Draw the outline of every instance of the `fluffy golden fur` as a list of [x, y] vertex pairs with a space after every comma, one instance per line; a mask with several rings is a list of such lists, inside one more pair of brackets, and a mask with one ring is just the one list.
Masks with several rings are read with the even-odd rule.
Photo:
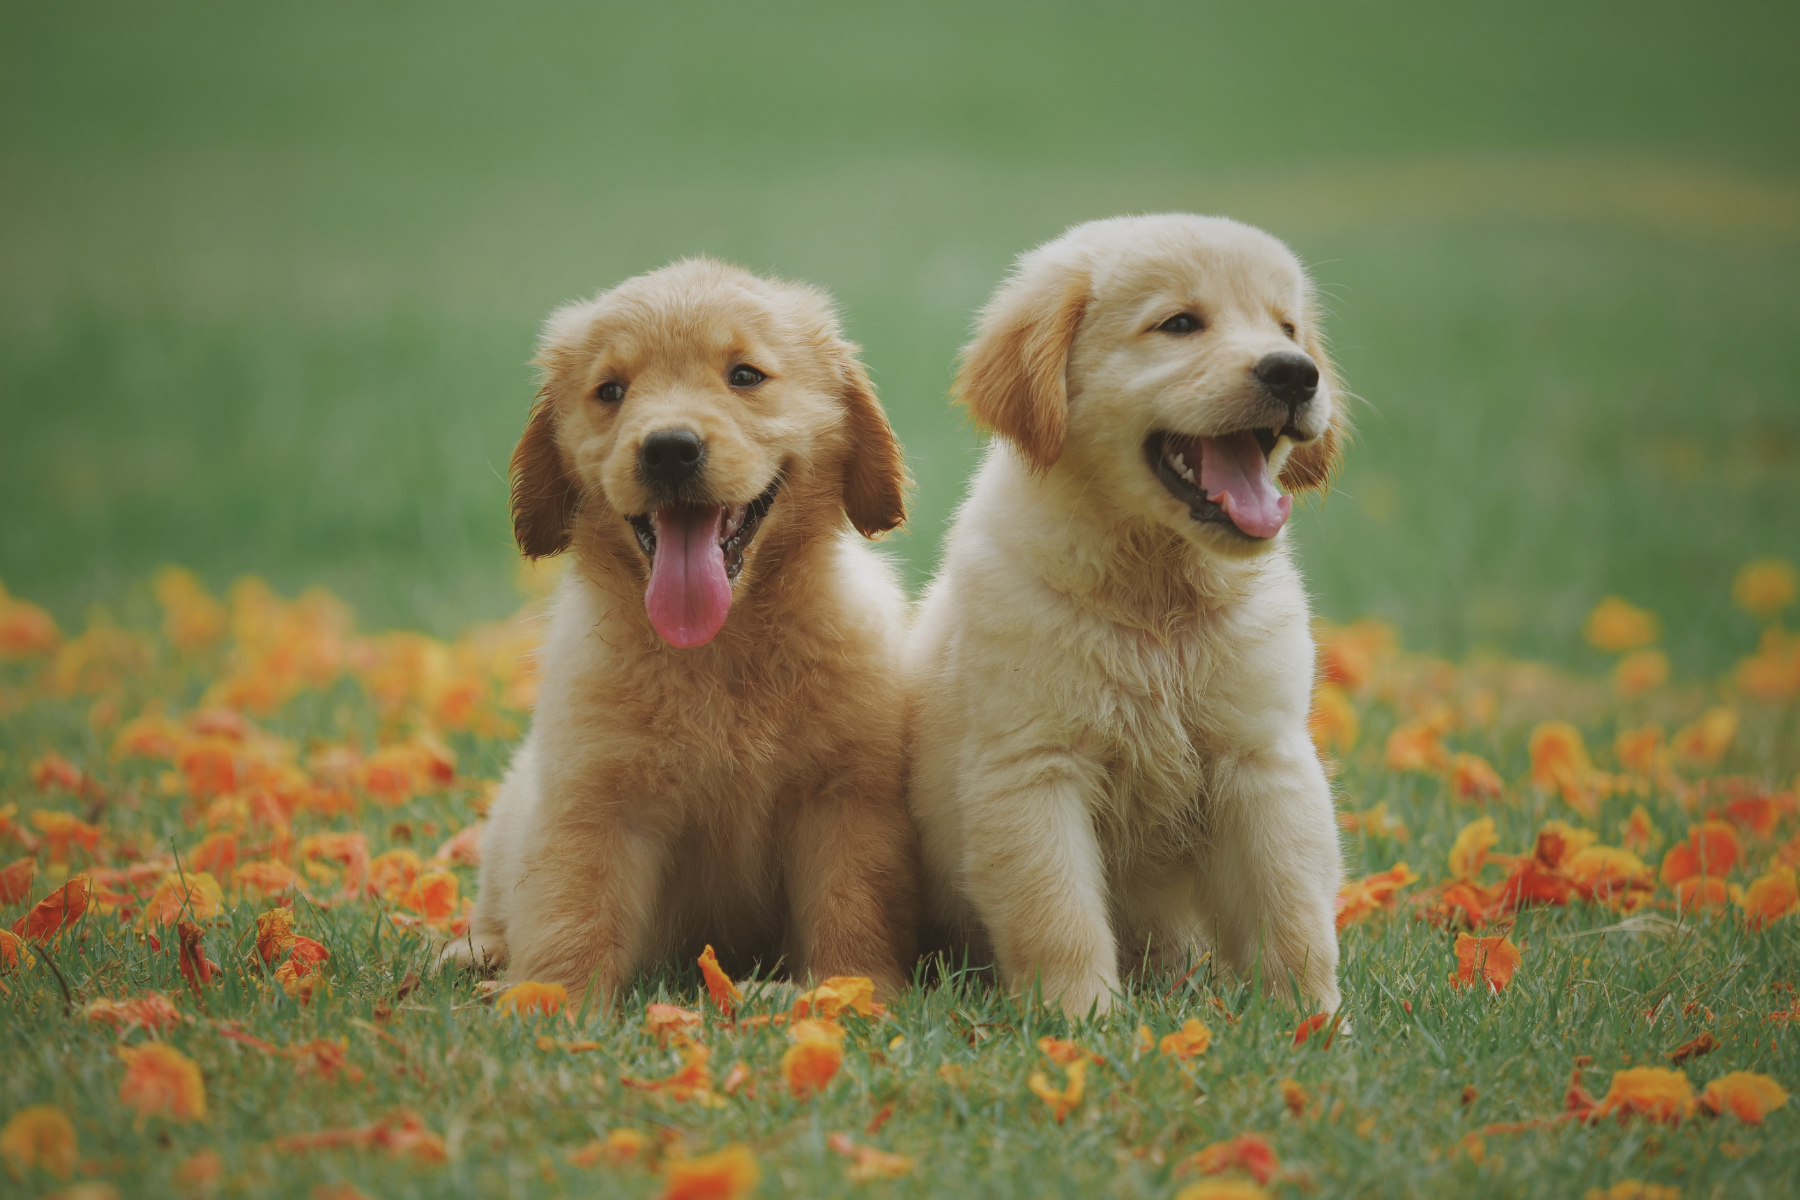
[[[910, 801], [922, 837], [927, 927], [993, 955], [1009, 987], [1035, 986], [1071, 1014], [1107, 1009], [1126, 972], [1184, 966], [1209, 947], [1241, 974], [1258, 959], [1278, 994], [1294, 976], [1311, 1003], [1333, 1009], [1339, 1000], [1333, 904], [1342, 873], [1330, 789], [1306, 727], [1315, 664], [1307, 601], [1284, 534], [1249, 536], [1219, 504], [1185, 502], [1161, 477], [1160, 447], [1270, 430], [1258, 470], [1273, 511], [1275, 474], [1290, 492], [1323, 486], [1337, 457], [1345, 423], [1306, 276], [1291, 252], [1267, 234], [1224, 219], [1171, 215], [1091, 222], [1024, 256], [983, 312], [957, 381], [957, 398], [998, 435], [972, 485], [910, 639], [909, 686], [916, 715]], [[1258, 364], [1303, 356], [1317, 369], [1316, 390], [1292, 408], [1272, 400]]]
[[[484, 834], [480, 887], [470, 936], [446, 948], [446, 958], [505, 961], [507, 979], [564, 983], [574, 994], [595, 977], [608, 1000], [649, 964], [695, 956], [708, 941], [735, 970], [784, 961], [794, 975], [868, 974], [890, 989], [904, 983], [914, 959], [917, 849], [903, 800], [903, 703], [898, 674], [906, 605], [891, 566], [861, 541], [903, 521], [905, 477], [899, 448], [854, 347], [843, 340], [829, 299], [811, 288], [766, 280], [709, 260], [689, 260], [637, 278], [550, 316], [539, 349], [544, 384], [513, 459], [513, 510], [518, 541], [528, 555], [573, 554], [549, 616], [536, 718], [503, 783]], [[672, 428], [695, 432], [705, 448], [704, 470], [682, 484], [681, 500], [739, 512], [779, 484], [743, 556], [722, 629], [696, 649], [668, 645], [645, 612], [652, 555], [631, 522], [669, 500], [643, 468], [646, 437]], [[746, 388], [733, 382], [745, 364], [767, 378]]]

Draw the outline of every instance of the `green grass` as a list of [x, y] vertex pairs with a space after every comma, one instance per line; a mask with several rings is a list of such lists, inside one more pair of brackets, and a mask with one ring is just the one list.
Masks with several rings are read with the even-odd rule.
[[[324, 905], [296, 898], [297, 930], [329, 948], [328, 991], [299, 1006], [246, 958], [262, 902], [235, 898], [205, 927], [209, 955], [227, 968], [199, 1002], [186, 991], [169, 930], [157, 951], [132, 923], [92, 911], [27, 969], [0, 976], [0, 1122], [28, 1104], [56, 1104], [75, 1119], [85, 1172], [131, 1196], [179, 1195], [177, 1167], [203, 1149], [224, 1159], [223, 1196], [312, 1197], [315, 1185], [351, 1181], [374, 1197], [656, 1195], [660, 1180], [644, 1167], [572, 1166], [567, 1153], [615, 1129], [634, 1129], [698, 1152], [746, 1142], [765, 1172], [759, 1195], [1172, 1196], [1179, 1162], [1205, 1144], [1249, 1131], [1267, 1136], [1288, 1172], [1274, 1194], [1390, 1197], [1571, 1195], [1631, 1178], [1677, 1185], [1685, 1196], [1788, 1196], [1800, 1182], [1800, 1105], [1788, 1104], [1760, 1127], [1703, 1116], [1675, 1130], [1638, 1121], [1498, 1134], [1487, 1126], [1557, 1115], [1577, 1058], [1592, 1058], [1583, 1083], [1598, 1096], [1622, 1067], [1664, 1064], [1671, 1049], [1706, 1030], [1721, 1046], [1687, 1066], [1696, 1088], [1733, 1069], [1800, 1086], [1800, 1027], [1769, 1023], [1800, 983], [1800, 918], [1747, 932], [1735, 911], [1680, 915], [1662, 888], [1645, 924], [1594, 904], [1526, 911], [1510, 929], [1524, 965], [1498, 996], [1450, 986], [1453, 932], [1413, 918], [1407, 903], [1345, 931], [1342, 983], [1351, 1033], [1292, 1046], [1295, 1011], [1203, 963], [1191, 976], [1136, 983], [1108, 1018], [1071, 1022], [965, 975], [899, 996], [885, 1021], [846, 1018], [850, 1043], [842, 1073], [818, 1099], [792, 1098], [780, 1086], [781, 1031], [707, 1029], [715, 1081], [743, 1062], [754, 1090], [711, 1107], [662, 1100], [620, 1082], [667, 1075], [678, 1061], [642, 1030], [645, 1002], [702, 1003], [697, 970], [680, 963], [649, 973], [612, 1016], [590, 1010], [579, 1028], [532, 1024], [492, 1012], [467, 974], [431, 975], [436, 943], [387, 923], [388, 901], [331, 901], [336, 885], [318, 885]], [[1385, 769], [1380, 746], [1418, 692], [1381, 685], [1358, 700], [1364, 738], [1342, 761], [1337, 781], [1347, 809], [1382, 803], [1411, 829], [1408, 841], [1357, 834], [1346, 845], [1353, 875], [1408, 861], [1430, 886], [1446, 878], [1446, 854], [1461, 824], [1484, 813], [1497, 819], [1501, 850], [1527, 848], [1543, 819], [1564, 818], [1613, 840], [1636, 796], [1609, 799], [1592, 822], [1526, 786], [1525, 735], [1538, 716], [1576, 716], [1603, 767], [1617, 769], [1605, 746], [1616, 728], [1648, 719], [1682, 721], [1707, 701], [1706, 690], [1677, 685], [1622, 706], [1572, 677], [1507, 679], [1490, 664], [1436, 685], [1446, 697], [1498, 687], [1501, 720], [1451, 735], [1454, 746], [1485, 754], [1510, 782], [1505, 801], [1484, 808], [1451, 802], [1440, 778]], [[93, 728], [90, 697], [55, 695], [28, 665], [8, 667], [0, 793], [23, 808], [71, 811], [100, 822], [108, 859], [175, 851], [191, 863], [200, 804], [164, 782], [166, 763], [109, 755], [113, 731]], [[80, 1014], [94, 998], [136, 996], [151, 988], [173, 995], [191, 1020], [166, 1036], [203, 1071], [209, 1112], [203, 1122], [137, 1121], [119, 1099], [118, 1038]], [[505, 763], [507, 741], [457, 734], [458, 782], [390, 809], [365, 800], [351, 816], [300, 815], [293, 834], [360, 829], [374, 852], [410, 845], [422, 854], [475, 817], [474, 800]], [[347, 675], [325, 690], [303, 692], [264, 724], [302, 749], [369, 744], [385, 724], [359, 682]], [[369, 1122], [409, 1108], [448, 1143], [448, 1163], [418, 1167], [369, 1149], [281, 1153], [278, 1137]], [[1790, 781], [1800, 761], [1796, 708], [1743, 705], [1744, 729], [1712, 774]], [[1082, 1103], [1061, 1126], [1026, 1086], [1042, 1035], [1069, 1036], [1100, 1055]], [[152, 666], [109, 692], [127, 715], [159, 696], [182, 713], [221, 666], [219, 650], [191, 660], [161, 647]], [[222, 1021], [278, 1046], [343, 1037], [361, 1081], [295, 1079], [292, 1064], [225, 1037]], [[914, 1159], [912, 1175], [886, 1184], [852, 1185], [824, 1139], [834, 1131]], [[1188, 1066], [1133, 1048], [1140, 1022], [1159, 1037], [1196, 1014], [1213, 1030], [1213, 1048]], [[104, 801], [33, 787], [29, 761], [55, 749], [95, 776]], [[1750, 838], [1733, 882], [1746, 883], [1800, 827], [1790, 811], [1768, 841]], [[1678, 840], [1692, 816], [1666, 791], [1644, 800], [1663, 835]], [[31, 897], [0, 912], [8, 926], [54, 882], [44, 855]], [[599, 1041], [588, 1054], [537, 1048], [541, 1033]], [[0, 1185], [1, 1194], [39, 1195], [56, 1182], [41, 1172]], [[1290, 1077], [1311, 1097], [1303, 1116], [1288, 1114], [1279, 1084]], [[782, 1007], [752, 987], [750, 1012]], [[416, 973], [424, 984], [400, 1001], [401, 982]], [[129, 595], [119, 609], [149, 617]], [[465, 895], [475, 872], [458, 867]]]

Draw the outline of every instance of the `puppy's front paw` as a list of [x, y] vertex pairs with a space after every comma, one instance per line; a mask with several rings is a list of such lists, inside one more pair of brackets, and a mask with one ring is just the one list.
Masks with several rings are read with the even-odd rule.
[[485, 972], [497, 969], [506, 961], [505, 942], [495, 938], [483, 938], [472, 932], [448, 943], [437, 958], [437, 970], [442, 970], [449, 967]]

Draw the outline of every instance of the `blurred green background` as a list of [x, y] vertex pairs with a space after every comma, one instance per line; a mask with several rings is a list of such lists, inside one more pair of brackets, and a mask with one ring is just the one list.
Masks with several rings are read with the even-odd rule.
[[554, 304], [699, 251], [828, 286], [840, 299], [907, 446], [920, 485], [911, 533], [893, 542], [915, 585], [927, 575], [977, 445], [944, 396], [971, 315], [1016, 253], [1085, 218], [1170, 208], [1235, 215], [1289, 240], [1316, 272], [1360, 431], [1337, 493], [1297, 519], [1297, 542], [1322, 613], [1390, 617], [1412, 644], [1458, 655], [1483, 644], [1583, 664], [1579, 619], [1609, 590], [1662, 612], [1678, 673], [1713, 673], [1750, 647], [1754, 626], [1728, 606], [1731, 572], [1753, 555], [1800, 556], [1800, 71], [1800, 6], [1730, 4], [1153, 3], [1127, 5], [361, 4], [9, 4], [0, 68], [0, 582], [72, 623], [164, 561], [191, 565], [214, 585], [253, 570], [285, 590], [323, 581], [353, 602], [365, 626], [418, 625], [444, 633], [515, 606], [504, 473], [533, 389], [527, 362], [538, 321]]

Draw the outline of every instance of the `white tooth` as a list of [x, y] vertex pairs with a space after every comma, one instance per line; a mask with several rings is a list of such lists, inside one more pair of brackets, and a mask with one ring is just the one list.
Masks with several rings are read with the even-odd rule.
[[1190, 469], [1184, 469], [1181, 473], [1183, 479], [1192, 485], [1197, 487], [1198, 483], [1193, 471]]
[[1177, 473], [1181, 473], [1187, 471], [1187, 466], [1183, 455], [1178, 452], [1173, 455], [1170, 460], [1171, 465], [1176, 469]]

